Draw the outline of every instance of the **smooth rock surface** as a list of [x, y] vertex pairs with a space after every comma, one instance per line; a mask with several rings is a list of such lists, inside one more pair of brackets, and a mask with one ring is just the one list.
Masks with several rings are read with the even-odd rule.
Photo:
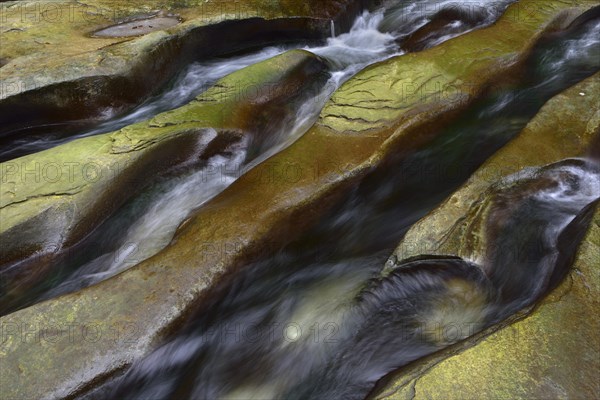
[[148, 18], [138, 19], [131, 21], [119, 23], [96, 31], [91, 34], [92, 37], [112, 37], [116, 38], [123, 37], [141, 36], [154, 31], [164, 30], [174, 26], [180, 23], [179, 18], [167, 16], [153, 16]]
[[[556, 398], [593, 398], [598, 391], [597, 377], [600, 372], [598, 329], [600, 322], [597, 317], [599, 283], [597, 270], [599, 255], [599, 215], [597, 211], [591, 227], [582, 243], [572, 270], [566, 279], [533, 310], [527, 309], [511, 318], [501, 326], [495, 326], [471, 339], [397, 371], [372, 397], [380, 399], [438, 399], [507, 398], [529, 399]], [[412, 227], [386, 265], [388, 271], [405, 260], [424, 255], [455, 256], [484, 265], [489, 242], [489, 233], [483, 212], [491, 185], [526, 168], [543, 166], [568, 157], [597, 156], [600, 144], [600, 74], [596, 74], [551, 99], [521, 133], [485, 163], [466, 184], [435, 210]]]
[[600, 210], [596, 210], [590, 227], [581, 245], [570, 274], [560, 286], [552, 292], [532, 314], [484, 338], [477, 344], [462, 351], [455, 351], [442, 361], [432, 361], [420, 371], [416, 371], [419, 367], [410, 367], [403, 374], [417, 378], [403, 380], [399, 379], [385, 388], [374, 399], [474, 399], [478, 398], [495, 399], [593, 399], [600, 390], [600, 338], [597, 333], [600, 329], [597, 311], [600, 306], [600, 281], [598, 271], [598, 261], [600, 257]]
[[[255, 1], [203, 0], [152, 2], [141, 0], [123, 2], [112, 0], [65, 0], [53, 2], [13, 1], [0, 4], [0, 58], [2, 65], [0, 72], [0, 121], [3, 131], [16, 133], [30, 125], [100, 117], [107, 110], [118, 112], [140, 103], [145, 97], [156, 92], [185, 65], [191, 61], [238, 52], [247, 49], [276, 43], [283, 44], [290, 41], [323, 39], [330, 35], [330, 20], [347, 27], [355, 15], [371, 2], [360, 0], [313, 0], [300, 2], [287, 0]], [[171, 27], [167, 24], [159, 30], [147, 28], [150, 32], [139, 37], [94, 37], [94, 33], [121, 23], [153, 16], [183, 21]]]
[[[269, 126], [275, 126], [295, 111], [294, 105], [322, 87], [328, 76], [326, 63], [310, 53], [300, 50], [295, 50], [243, 69], [220, 80], [210, 89], [185, 106], [160, 114], [149, 120], [125, 127], [115, 132], [80, 139], [57, 147], [0, 164], [0, 177], [2, 184], [0, 195], [0, 240], [3, 244], [0, 254], [3, 265], [35, 255], [31, 265], [14, 268], [3, 275], [3, 301], [27, 291], [33, 283], [41, 281], [47, 268], [51, 268], [51, 259], [78, 242], [126, 201], [137, 193], [156, 175], [184, 161], [199, 157], [206, 151], [216, 152], [225, 151], [232, 141], [227, 138], [232, 132], [239, 137], [252, 135], [255, 143], [269, 138]], [[277, 117], [271, 114], [274, 105], [279, 112]]]
[[[551, 1], [542, 3], [535, 1], [521, 1], [510, 6], [502, 17], [492, 26], [459, 37], [426, 51], [404, 55], [401, 63], [393, 59], [368, 67], [338, 90], [324, 109], [321, 116], [321, 124], [336, 130], [361, 131], [390, 125], [427, 109], [450, 103], [466, 103], [474, 97], [484, 88], [482, 84], [495, 74], [506, 70], [507, 66], [516, 62], [534, 43], [533, 38], [542, 33], [543, 27], [552, 30], [565, 28], [584, 10], [590, 9], [595, 4], [585, 1]], [[557, 16], [552, 25], [548, 26], [551, 16]]]
[[[597, 136], [600, 132], [600, 108], [598, 100], [600, 96], [600, 74], [596, 74], [549, 100], [535, 117], [517, 137], [512, 140], [477, 170], [465, 185], [448, 198], [445, 202], [416, 224], [412, 226], [395, 253], [398, 262], [422, 254], [458, 256], [476, 263], [482, 264], [484, 258], [483, 243], [480, 237], [467, 228], [472, 221], [470, 212], [477, 209], [473, 206], [479, 203], [491, 185], [505, 177], [516, 173], [528, 167], [538, 167], [557, 162], [565, 158], [584, 156], [594, 150], [598, 145]], [[588, 93], [588, 96], [580, 96], [581, 92]], [[393, 268], [393, 264], [390, 260], [388, 267]]]
[[[593, 2], [549, 1], [535, 13], [519, 15], [521, 4], [536, 5], [537, 1], [525, 0], [509, 9], [500, 22], [488, 28], [465, 35], [422, 53], [395, 58], [368, 68], [346, 83], [323, 110], [318, 124], [291, 146], [254, 168], [203, 208], [180, 229], [171, 246], [147, 261], [109, 280], [79, 292], [48, 301], [3, 317], [0, 322], [7, 326], [30, 329], [38, 335], [30, 334], [24, 339], [20, 329], [0, 348], [3, 366], [0, 381], [9, 397], [62, 397], [83, 391], [145, 354], [193, 308], [214, 284], [270, 248], [291, 240], [320, 218], [359, 179], [386, 157], [400, 149], [408, 152], [426, 142], [448, 115], [464, 110], [485, 85], [497, 80], [512, 69], [547, 27], [559, 16], [558, 25], [591, 6]], [[97, 328], [102, 334], [93, 342], [79, 334], [50, 341], [39, 336], [46, 326], [60, 326], [64, 333], [68, 323]], [[449, 99], [434, 95], [423, 95], [424, 84], [439, 84], [441, 88], [468, 86]], [[564, 14], [565, 10], [579, 5], [580, 9]], [[497, 48], [489, 45], [491, 41], [499, 43]]]

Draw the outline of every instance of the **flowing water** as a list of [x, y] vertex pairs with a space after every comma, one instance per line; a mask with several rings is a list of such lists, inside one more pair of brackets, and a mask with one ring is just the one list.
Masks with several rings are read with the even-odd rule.
[[[178, 226], [195, 210], [222, 191], [243, 173], [289, 145], [305, 132], [316, 120], [322, 108], [331, 95], [341, 84], [368, 65], [402, 53], [397, 42], [426, 22], [436, 8], [429, 6], [418, 12], [410, 10], [412, 17], [423, 14], [418, 23], [410, 22], [410, 30], [389, 29], [389, 25], [399, 26], [398, 13], [389, 14], [389, 9], [365, 12], [357, 18], [349, 32], [330, 37], [323, 46], [303, 48], [326, 59], [331, 66], [331, 76], [320, 93], [307, 99], [294, 116], [278, 128], [279, 133], [270, 137], [257, 154], [248, 154], [248, 141], [238, 144], [233, 154], [216, 156], [200, 169], [191, 168], [177, 176], [152, 186], [142, 195], [135, 199], [89, 237], [81, 250], [82, 255], [71, 257], [54, 267], [56, 278], [45, 282], [45, 294], [30, 297], [26, 304], [80, 289], [108, 278], [154, 255], [168, 244]], [[123, 126], [149, 118], [159, 112], [185, 104], [223, 76], [247, 66], [284, 52], [286, 48], [273, 47], [236, 58], [194, 64], [182, 73], [170, 90], [143, 104], [127, 115], [111, 119], [93, 130], [53, 142], [45, 137], [43, 147], [52, 146], [77, 137], [83, 137], [117, 129]], [[480, 19], [480, 26], [494, 22], [492, 18]], [[39, 141], [24, 142], [38, 150]], [[215, 169], [226, 173], [214, 173]], [[498, 7], [497, 18], [502, 9]]]
[[[543, 168], [524, 171], [495, 185], [495, 197], [517, 199], [504, 230], [499, 233], [494, 246], [518, 252], [489, 250], [489, 259], [482, 267], [459, 259], [421, 259], [398, 265], [388, 276], [382, 276], [382, 268], [408, 228], [466, 180], [488, 157], [520, 131], [550, 97], [600, 70], [600, 21], [594, 19], [574, 31], [558, 36], [534, 49], [519, 86], [496, 89], [438, 134], [435, 140], [408, 156], [388, 159], [381, 168], [371, 171], [334, 210], [298, 239], [275, 251], [268, 257], [246, 266], [233, 279], [221, 283], [181, 329], [161, 346], [89, 396], [95, 398], [353, 399], [365, 397], [379, 379], [401, 366], [458, 341], [500, 321], [525, 306], [532, 304], [558, 283], [568, 267], [560, 251], [574, 252], [560, 244], [562, 232], [592, 203], [600, 198], [600, 167], [596, 160], [570, 159]], [[314, 123], [323, 105], [338, 86], [370, 63], [400, 54], [403, 41], [432, 21], [441, 6], [457, 5], [448, 1], [399, 2], [387, 9], [359, 15], [350, 32], [330, 37], [325, 45], [305, 48], [329, 60], [332, 76], [321, 92], [305, 102], [258, 155], [248, 155], [249, 138], [239, 141], [229, 154], [216, 155], [200, 168], [187, 165], [162, 177], [95, 231], [80, 257], [59, 267], [64, 273], [47, 292], [29, 298], [29, 304], [96, 283], [148, 258], [166, 246], [181, 222], [247, 170], [293, 142]], [[107, 120], [102, 126], [67, 139], [110, 131], [187, 102], [221, 76], [286, 50], [271, 47], [243, 57], [191, 65], [168, 91], [128, 114]], [[492, 22], [510, 2], [489, 2], [473, 11], [480, 23], [472, 25], [469, 18], [448, 25], [425, 41], [425, 48]], [[63, 142], [23, 143], [27, 153]], [[216, 133], [208, 131], [199, 140], [199, 149]]]
[[221, 78], [240, 69], [278, 55], [286, 50], [282, 47], [269, 47], [255, 53], [235, 58], [194, 63], [187, 67], [185, 71], [181, 72], [169, 89], [159, 95], [149, 99], [125, 115], [114, 115], [116, 110], [109, 109], [103, 110], [101, 118], [106, 120], [92, 129], [71, 135], [67, 137], [44, 135], [37, 137], [23, 136], [17, 137], [11, 144], [0, 149], [0, 160], [6, 160], [54, 147], [72, 140], [118, 130], [123, 127], [138, 122], [149, 119], [162, 112], [179, 107], [189, 102], [210, 87]]
[[[300, 399], [362, 399], [381, 377], [399, 367], [471, 335], [503, 319], [549, 290], [552, 277], [566, 272], [558, 262], [559, 234], [587, 206], [600, 198], [600, 165], [590, 160], [566, 160], [560, 163], [505, 179], [513, 182], [510, 190], [498, 189], [498, 195], [519, 199], [517, 211], [511, 214], [506, 229], [494, 242], [503, 252], [492, 257], [484, 269], [459, 259], [424, 259], [399, 265], [385, 279], [379, 276], [389, 250], [343, 260], [333, 247], [346, 239], [342, 234], [333, 238], [318, 251], [307, 254], [306, 247], [313, 243], [317, 229], [268, 259], [247, 267], [233, 282], [219, 288], [183, 331], [131, 368], [124, 376], [112, 382], [95, 396], [111, 398], [220, 398], [243, 399], [283, 398]], [[520, 248], [517, 254], [504, 250]]]
[[[80, 132], [68, 133], [79, 126], [86, 125], [85, 121], [52, 124], [41, 127], [28, 127], [27, 130], [50, 130], [38, 135], [26, 135], [21, 132], [5, 132], [1, 134], [10, 138], [0, 150], [0, 162], [47, 149], [80, 138], [118, 130], [125, 126], [148, 119], [162, 112], [182, 106], [207, 89], [221, 78], [250, 65], [260, 62], [292, 49], [303, 47], [295, 46], [267, 47], [253, 53], [240, 56], [193, 63], [177, 76], [166, 91], [150, 98], [124, 115], [120, 115], [117, 109], [103, 109], [98, 118], [101, 122], [94, 127]], [[336, 78], [332, 80], [331, 91], [335, 90], [343, 81], [367, 65], [396, 54], [401, 54], [397, 42], [406, 37], [431, 20], [432, 16], [444, 7], [457, 7], [457, 2], [431, 0], [408, 3], [401, 2], [386, 9], [378, 10], [371, 13], [367, 12], [357, 18], [350, 32], [335, 37], [335, 28], [332, 21], [332, 35], [324, 46], [309, 46], [305, 49], [328, 59], [335, 66], [333, 74]], [[511, 0], [497, 1], [482, 0], [476, 3], [463, 4], [460, 8], [477, 20], [469, 28], [457, 29], [430, 40], [427, 47], [431, 47], [465, 32], [488, 25], [498, 18]]]
[[[382, 267], [408, 228], [470, 175], [493, 152], [521, 130], [548, 98], [599, 70], [600, 22], [596, 20], [533, 51], [525, 76], [530, 77], [519, 89], [509, 88], [493, 93], [438, 135], [438, 139], [407, 159], [394, 159], [365, 178], [339, 206], [303, 236], [264, 259], [243, 268], [236, 276], [213, 290], [207, 301], [176, 335], [92, 395], [101, 398], [203, 398], [248, 399], [280, 398], [303, 399], [363, 399], [381, 377], [408, 363], [465, 338], [504, 319], [543, 296], [562, 279], [570, 266], [563, 261], [575, 252], [576, 240], [563, 245], [563, 233], [591, 204], [600, 200], [600, 167], [598, 160], [572, 159], [541, 168], [525, 170], [492, 186], [496, 212], [503, 215], [504, 227], [497, 233], [484, 266], [478, 266], [457, 258], [416, 260], [396, 266], [389, 275], [382, 277]], [[468, 165], [453, 171], [446, 170], [467, 159]]]

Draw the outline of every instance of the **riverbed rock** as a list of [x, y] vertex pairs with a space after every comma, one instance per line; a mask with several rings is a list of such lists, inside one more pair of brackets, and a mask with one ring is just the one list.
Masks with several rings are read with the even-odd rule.
[[[0, 323], [12, 329], [0, 349], [3, 364], [0, 381], [7, 397], [36, 397], [57, 398], [84, 392], [150, 351], [210, 292], [210, 288], [262, 254], [292, 240], [313, 224], [346, 193], [365, 174], [397, 151], [409, 152], [427, 142], [448, 117], [466, 109], [490, 83], [499, 80], [514, 67], [550, 24], [556, 27], [594, 5], [593, 2], [548, 1], [534, 13], [518, 14], [524, 5], [534, 6], [540, 2], [524, 0], [510, 8], [500, 22], [489, 28], [468, 34], [421, 53], [394, 58], [367, 68], [340, 88], [322, 112], [319, 122], [291, 146], [252, 169], [204, 207], [182, 226], [170, 246], [155, 256], [119, 275], [82, 291], [38, 304], [1, 318]], [[444, 88], [452, 93], [451, 98], [438, 96]], [[82, 334], [91, 330], [98, 333], [92, 339]], [[72, 337], [61, 335], [71, 329], [65, 324], [72, 324]], [[45, 332], [61, 332], [48, 340]]]
[[[10, 299], [31, 290], [31, 285], [43, 280], [53, 258], [64, 252], [83, 238], [131, 197], [137, 193], [158, 174], [185, 161], [226, 151], [228, 146], [246, 136], [252, 136], [253, 146], [269, 138], [277, 124], [294, 113], [296, 104], [321, 88], [328, 77], [326, 64], [313, 54], [300, 50], [294, 50], [241, 70], [222, 79], [187, 105], [158, 115], [149, 120], [125, 127], [115, 132], [79, 139], [57, 147], [0, 164], [2, 188], [0, 199], [0, 241], [4, 244], [0, 252], [3, 267], [20, 261], [20, 267], [3, 271], [2, 312], [15, 308]], [[274, 105], [279, 113], [272, 112]]]
[[[591, 227], [582, 243], [573, 266], [566, 279], [534, 309], [527, 308], [504, 323], [478, 335], [472, 340], [444, 350], [433, 356], [403, 368], [386, 379], [372, 398], [387, 399], [540, 398], [593, 398], [598, 391], [598, 383], [600, 342], [597, 336], [600, 321], [592, 310], [598, 308], [598, 274], [595, 270], [599, 256], [599, 214], [597, 210]], [[486, 224], [486, 213], [495, 211], [486, 206], [495, 192], [491, 187], [509, 176], [527, 176], [531, 168], [543, 166], [570, 157], [597, 157], [600, 135], [600, 74], [596, 74], [551, 99], [521, 133], [477, 170], [468, 182], [435, 210], [412, 227], [386, 265], [387, 272], [413, 257], [460, 257], [485, 267], [493, 228]], [[575, 240], [575, 234], [569, 231], [565, 240]]]
[[600, 131], [600, 108], [597, 103], [600, 96], [600, 74], [596, 74], [551, 99], [544, 106], [524, 130], [478, 169], [464, 186], [458, 190], [440, 206], [411, 228], [396, 251], [395, 256], [399, 261], [423, 254], [458, 256], [482, 264], [484, 254], [485, 238], [480, 237], [478, 229], [472, 224], [475, 215], [470, 213], [478, 211], [475, 205], [482, 202], [482, 195], [489, 191], [490, 186], [508, 176], [532, 167], [538, 167], [557, 162], [566, 158], [583, 156], [594, 151], [597, 146], [597, 136]]
[[598, 378], [600, 371], [600, 339], [597, 333], [600, 329], [596, 311], [600, 305], [600, 281], [597, 269], [600, 256], [600, 209], [597, 209], [589, 229], [578, 251], [569, 276], [535, 310], [532, 314], [486, 336], [461, 350], [454, 350], [444, 355], [443, 360], [430, 360], [422, 365], [410, 367], [402, 373], [407, 379], [398, 379], [384, 388], [374, 399], [454, 399], [489, 398], [534, 399], [569, 399], [594, 398], [600, 390]]
[[399, 44], [402, 49], [407, 52], [415, 52], [423, 50], [430, 47], [430, 43], [434, 43], [444, 36], [449, 35], [457, 35], [458, 33], [467, 31], [484, 22], [489, 16], [486, 9], [481, 7], [462, 9], [453, 4], [452, 6], [441, 10], [431, 17], [431, 20], [426, 24], [407, 37], [402, 39]]
[[100, 117], [103, 113], [122, 111], [156, 92], [185, 65], [192, 61], [229, 54], [270, 44], [283, 44], [290, 41], [324, 39], [331, 34], [331, 21], [345, 27], [361, 9], [371, 3], [364, 0], [314, 0], [299, 2], [287, 0], [259, 1], [200, 0], [152, 2], [137, 0], [124, 3], [111, 0], [66, 0], [55, 2], [10, 1], [0, 4], [0, 15], [2, 20], [0, 56], [2, 67], [0, 71], [0, 123], [4, 134], [24, 135], [30, 125]]
[[[541, 34], [542, 25], [552, 31], [565, 28], [583, 11], [593, 7], [592, 3], [575, 1], [564, 3], [564, 7], [554, 2], [546, 3], [520, 2], [509, 7], [501, 18], [491, 27], [465, 35], [423, 52], [405, 54], [401, 63], [392, 60], [367, 67], [361, 74], [338, 90], [322, 112], [321, 124], [336, 130], [359, 131], [392, 125], [405, 118], [448, 103], [465, 103], [480, 93], [489, 77], [504, 70], [533, 45], [531, 38]], [[547, 26], [549, 14], [557, 17], [551, 26]]]

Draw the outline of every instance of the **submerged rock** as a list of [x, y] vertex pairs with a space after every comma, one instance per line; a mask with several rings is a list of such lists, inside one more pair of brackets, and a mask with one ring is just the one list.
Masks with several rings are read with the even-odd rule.
[[[392, 154], [408, 152], [426, 143], [449, 117], [465, 109], [485, 88], [512, 70], [551, 23], [568, 8], [583, 4], [574, 14], [592, 6], [592, 2], [560, 1], [548, 1], [538, 12], [517, 17], [521, 5], [511, 7], [500, 22], [489, 28], [469, 34], [422, 53], [393, 58], [368, 68], [342, 86], [322, 112], [319, 122], [293, 145], [255, 167], [209, 203], [181, 227], [170, 247], [128, 271], [87, 289], [39, 304], [3, 317], [1, 323], [14, 329], [0, 349], [3, 360], [0, 382], [8, 397], [65, 397], [86, 391], [148, 352], [178, 324], [215, 284], [260, 255], [292, 240], [313, 224], [363, 176]], [[168, 122], [157, 116], [149, 127], [168, 128]], [[47, 326], [62, 334], [46, 340]], [[92, 340], [88, 337], [90, 328], [99, 333]], [[534, 0], [523, 0], [520, 4], [537, 4]], [[36, 332], [23, 338], [22, 332]], [[126, 146], [133, 145], [123, 137]], [[490, 48], [490, 41], [499, 44]], [[453, 95], [443, 97], [444, 91]]]
[[[592, 397], [599, 390], [595, 378], [600, 367], [598, 360], [599, 344], [596, 333], [600, 323], [591, 310], [597, 308], [597, 284], [593, 282], [591, 267], [598, 256], [598, 213], [580, 249], [573, 267], [568, 271], [572, 261], [573, 247], [577, 245], [595, 207], [593, 203], [562, 231], [558, 239], [555, 270], [542, 281], [532, 274], [532, 258], [536, 258], [535, 244], [523, 242], [523, 232], [541, 229], [534, 213], [530, 214], [530, 225], [507, 231], [512, 216], [526, 211], [527, 191], [556, 196], [556, 201], [574, 194], [600, 190], [597, 180], [583, 182], [568, 175], [581, 166], [598, 162], [596, 154], [600, 135], [600, 109], [597, 104], [600, 91], [600, 75], [596, 74], [550, 100], [520, 134], [484, 164], [463, 187], [409, 230], [387, 265], [388, 271], [415, 257], [442, 257], [457, 256], [480, 265], [496, 286], [501, 289], [499, 300], [520, 295], [513, 290], [544, 292], [557, 286], [566, 274], [568, 278], [526, 318], [504, 328], [496, 326], [474, 338], [480, 344], [463, 343], [400, 370], [381, 384], [374, 398], [398, 399], [411, 398], [566, 398]], [[565, 158], [587, 156], [592, 159], [567, 161], [538, 169], [534, 169]], [[515, 243], [510, 246], [497, 242], [503, 236], [505, 241], [511, 234]], [[513, 321], [523, 318], [524, 314], [517, 314], [508, 320]], [[552, 243], [538, 243], [539, 251]], [[552, 212], [561, 213], [560, 206], [555, 204]], [[512, 196], [513, 187], [519, 191]], [[546, 249], [545, 255], [554, 251]], [[559, 185], [553, 179], [561, 180]]]
[[[2, 187], [0, 215], [2, 222], [0, 230], [3, 287], [1, 293], [4, 313], [19, 306], [19, 298], [28, 292], [31, 297], [32, 287], [45, 280], [52, 267], [52, 260], [70, 249], [156, 176], [185, 161], [192, 162], [199, 157], [210, 157], [225, 150], [243, 136], [252, 136], [252, 145], [257, 146], [269, 136], [278, 125], [295, 111], [294, 105], [305, 99], [308, 94], [319, 90], [327, 78], [327, 65], [317, 57], [305, 51], [295, 50], [243, 69], [220, 80], [210, 89], [185, 106], [158, 115], [147, 121], [128, 126], [118, 131], [81, 139], [44, 151], [0, 164]], [[275, 105], [279, 110], [278, 116], [271, 111]]]

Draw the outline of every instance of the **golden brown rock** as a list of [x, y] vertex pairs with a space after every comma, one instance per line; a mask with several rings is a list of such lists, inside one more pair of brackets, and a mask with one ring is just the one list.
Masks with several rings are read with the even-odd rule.
[[569, 399], [592, 398], [599, 392], [598, 374], [600, 370], [600, 339], [597, 333], [600, 329], [596, 311], [600, 305], [600, 281], [597, 269], [600, 256], [600, 211], [596, 210], [590, 227], [579, 250], [571, 272], [562, 284], [550, 294], [532, 314], [478, 340], [481, 342], [462, 350], [452, 350], [436, 360], [410, 367], [403, 372], [403, 377], [386, 386], [375, 398], [392, 400], [408, 399], [473, 399], [477, 398], [546, 399]]
[[[448, 115], [466, 108], [486, 84], [506, 73], [534, 43], [551, 22], [569, 8], [581, 6], [573, 15], [592, 6], [593, 2], [549, 1], [537, 13], [518, 16], [519, 5], [511, 7], [504, 18], [492, 27], [471, 33], [419, 54], [395, 58], [368, 68], [344, 85], [323, 110], [319, 123], [291, 146], [250, 171], [203, 208], [182, 227], [170, 247], [147, 261], [107, 281], [79, 292], [39, 304], [4, 317], [0, 322], [16, 330], [1, 347], [3, 368], [0, 375], [0, 382], [8, 395], [15, 397], [61, 397], [84, 390], [145, 354], [204, 296], [217, 280], [232, 273], [266, 249], [268, 244], [280, 245], [293, 238], [314, 222], [360, 177], [398, 149], [408, 152], [427, 141], [432, 132]], [[75, 334], [50, 341], [39, 333], [47, 326], [58, 326], [66, 332], [68, 323], [75, 324]], [[423, 94], [422, 88], [429, 83], [433, 88], [454, 90], [452, 99]], [[101, 333], [92, 342], [80, 333], [83, 326], [91, 326]], [[23, 338], [22, 326], [35, 333]], [[534, 1], [523, 0], [523, 4], [538, 4]]]
[[[388, 399], [541, 398], [592, 398], [598, 390], [597, 375], [600, 368], [599, 358], [600, 344], [596, 333], [600, 324], [592, 310], [597, 309], [599, 285], [594, 267], [598, 258], [599, 215], [597, 211], [592, 226], [584, 239], [571, 272], [564, 282], [529, 315], [530, 309], [516, 315], [500, 326], [495, 326], [469, 340], [402, 369], [379, 388], [374, 398]], [[485, 265], [493, 228], [486, 224], [488, 214], [498, 210], [488, 207], [495, 192], [490, 189], [493, 184], [528, 167], [537, 167], [556, 162], [564, 158], [590, 155], [597, 145], [600, 132], [600, 74], [596, 74], [550, 100], [520, 134], [485, 163], [466, 184], [436, 209], [411, 228], [387, 265], [388, 270], [408, 259], [421, 255], [456, 256]], [[494, 223], [502, 223], [502, 219], [493, 219]], [[568, 240], [574, 235], [567, 232]]]
[[[255, 144], [277, 132], [267, 129], [293, 113], [295, 104], [305, 99], [307, 93], [319, 90], [329, 76], [324, 62], [312, 54], [301, 50], [295, 50], [243, 69], [222, 79], [213, 87], [185, 106], [157, 115], [149, 120], [125, 127], [115, 132], [80, 139], [43, 151], [0, 164], [0, 178], [2, 185], [0, 196], [0, 240], [3, 244], [0, 254], [4, 268], [18, 261], [20, 266], [4, 271], [2, 293], [3, 305], [0, 309], [5, 312], [18, 306], [20, 296], [45, 279], [52, 268], [52, 260], [66, 252], [106, 219], [128, 199], [137, 194], [153, 177], [173, 166], [209, 151], [213, 153], [225, 151], [232, 142], [239, 141], [242, 136], [252, 136]], [[274, 117], [272, 107], [277, 107], [278, 113]]]
[[[257, 1], [203, 0], [151, 2], [140, 0], [124, 2], [112, 0], [65, 0], [48, 2], [11, 1], [0, 4], [0, 57], [2, 64], [0, 71], [0, 123], [5, 132], [14, 130], [19, 135], [19, 130], [32, 124], [97, 117], [106, 109], [122, 110], [139, 102], [156, 91], [186, 64], [194, 60], [237, 52], [249, 48], [290, 41], [322, 39], [330, 35], [330, 19], [346, 25], [368, 2], [360, 0], [313, 0], [301, 2], [287, 0]], [[172, 22], [152, 25], [149, 18], [161, 18]], [[93, 36], [100, 31], [106, 34]]]

